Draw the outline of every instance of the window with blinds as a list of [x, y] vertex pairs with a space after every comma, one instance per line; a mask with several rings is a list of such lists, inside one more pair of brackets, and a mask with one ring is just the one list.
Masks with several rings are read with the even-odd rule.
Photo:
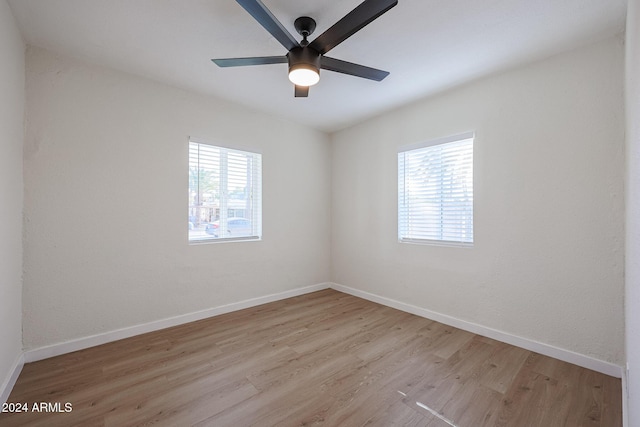
[[399, 149], [398, 155], [398, 233], [400, 241], [421, 243], [436, 242], [446, 242], [463, 245], [471, 245], [473, 241], [473, 149], [474, 137], [473, 133], [468, 133]]
[[189, 141], [189, 183], [188, 194], [189, 242], [195, 242], [241, 240], [256, 240], [261, 238], [261, 154]]

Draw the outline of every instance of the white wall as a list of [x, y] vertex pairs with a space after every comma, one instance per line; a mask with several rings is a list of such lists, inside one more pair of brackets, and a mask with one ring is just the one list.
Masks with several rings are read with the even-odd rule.
[[627, 141], [626, 164], [627, 168], [626, 183], [626, 249], [625, 276], [626, 296], [625, 300], [626, 316], [626, 342], [627, 362], [629, 366], [629, 376], [627, 382], [629, 397], [627, 403], [628, 425], [633, 427], [640, 426], [640, 243], [640, 0], [630, 0], [627, 13], [626, 44], [626, 129]]
[[22, 351], [22, 228], [23, 180], [22, 159], [24, 111], [24, 73], [25, 61], [24, 44], [8, 5], [4, 0], [0, 0], [0, 194], [0, 395], [10, 379]]
[[[207, 97], [55, 55], [36, 48], [27, 49], [26, 103], [28, 120], [25, 139], [25, 230], [24, 341], [26, 350], [170, 317], [324, 282], [329, 279], [330, 147], [328, 137], [319, 132]], [[263, 241], [254, 242], [187, 245], [187, 147], [189, 135], [205, 140], [261, 150], [263, 157]]]
[[[624, 364], [623, 272], [624, 233], [623, 182], [624, 170], [623, 43], [618, 37], [470, 84], [397, 110], [333, 135], [332, 236], [332, 278], [333, 282], [530, 340], [614, 364]], [[401, 244], [397, 242], [397, 147], [459, 133], [475, 130], [474, 181], [475, 246], [470, 248]]]

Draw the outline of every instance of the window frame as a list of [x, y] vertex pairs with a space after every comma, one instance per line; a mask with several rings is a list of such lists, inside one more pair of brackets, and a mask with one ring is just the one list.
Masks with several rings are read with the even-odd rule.
[[[216, 237], [206, 237], [192, 238], [190, 228], [187, 237], [188, 244], [198, 244], [258, 241], [262, 241], [262, 152], [254, 148], [243, 147], [235, 145], [208, 141], [199, 138], [189, 137], [187, 145], [188, 168], [190, 175], [192, 166], [191, 149], [193, 144], [208, 146], [219, 150], [220, 154], [224, 154], [219, 160], [221, 170], [219, 171], [220, 181], [218, 185], [219, 202], [217, 207], [213, 206], [209, 207], [219, 219], [206, 221], [210, 223], [216, 221], [223, 224], [229, 219], [235, 218], [235, 208], [233, 215], [229, 216], [229, 202], [232, 198], [228, 191], [229, 177], [228, 153], [244, 155], [251, 155], [256, 164], [251, 167], [251, 175], [252, 185], [247, 184], [247, 190], [251, 199], [252, 218], [250, 220], [252, 229], [250, 235], [244, 236]], [[191, 227], [192, 208], [199, 206], [200, 200], [197, 201], [195, 205], [191, 199], [191, 177], [189, 177], [188, 193], [188, 221]], [[200, 154], [197, 159], [200, 160]]]
[[[474, 219], [475, 215], [474, 198], [474, 169], [475, 145], [475, 132], [471, 131], [458, 134], [434, 139], [419, 143], [406, 145], [398, 147], [397, 156], [397, 166], [398, 188], [397, 209], [398, 243], [420, 244], [440, 246], [473, 247], [475, 240], [475, 223]], [[405, 170], [401, 169], [406, 157], [401, 158], [405, 153], [443, 145], [466, 141], [471, 139], [471, 159], [470, 163], [471, 183], [471, 213], [470, 240], [443, 238], [444, 239], [410, 237], [407, 228], [408, 219], [409, 215], [408, 210], [407, 195], [405, 186], [406, 178]], [[445, 228], [441, 223], [440, 233], [442, 234]], [[441, 204], [440, 210], [446, 205]]]

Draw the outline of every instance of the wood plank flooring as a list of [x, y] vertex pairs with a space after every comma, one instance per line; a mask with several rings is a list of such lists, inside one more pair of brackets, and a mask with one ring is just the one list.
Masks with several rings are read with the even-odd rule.
[[[29, 413], [0, 413], [0, 426], [314, 426], [400, 426], [459, 427], [582, 426], [621, 427], [621, 380], [332, 290], [325, 290], [147, 334], [25, 365], [7, 402], [29, 404]], [[72, 406], [72, 412], [32, 412], [32, 404], [42, 402]]]

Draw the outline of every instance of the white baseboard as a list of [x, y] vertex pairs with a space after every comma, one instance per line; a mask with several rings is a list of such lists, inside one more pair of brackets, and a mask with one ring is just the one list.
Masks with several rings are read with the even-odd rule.
[[334, 283], [330, 283], [330, 288], [406, 312], [433, 320], [470, 332], [484, 336], [573, 364], [618, 378], [623, 376], [623, 367], [601, 360], [532, 340], [507, 333], [426, 309], [378, 295]]
[[621, 382], [622, 386], [622, 407], [623, 427], [629, 427], [628, 410], [629, 399], [628, 380], [629, 373], [628, 366], [628, 362], [626, 366], [623, 370]]
[[255, 298], [173, 317], [111, 331], [26, 351], [24, 355], [24, 364], [104, 344], [122, 339], [179, 325], [264, 304], [329, 288], [329, 283], [318, 284]]
[[133, 326], [26, 351], [16, 363], [14, 372], [0, 390], [0, 397], [7, 398], [24, 364], [72, 352], [142, 334], [159, 330], [251, 307], [330, 288], [400, 310], [494, 339], [618, 378], [623, 377], [623, 367], [563, 349], [507, 333], [409, 304], [335, 283], [321, 283], [314, 285], [246, 300], [191, 313]]
[[8, 399], [11, 392], [24, 365], [24, 355], [25, 354], [21, 353], [16, 360], [13, 365], [8, 376], [4, 381], [0, 387], [0, 405], [3, 405]]

